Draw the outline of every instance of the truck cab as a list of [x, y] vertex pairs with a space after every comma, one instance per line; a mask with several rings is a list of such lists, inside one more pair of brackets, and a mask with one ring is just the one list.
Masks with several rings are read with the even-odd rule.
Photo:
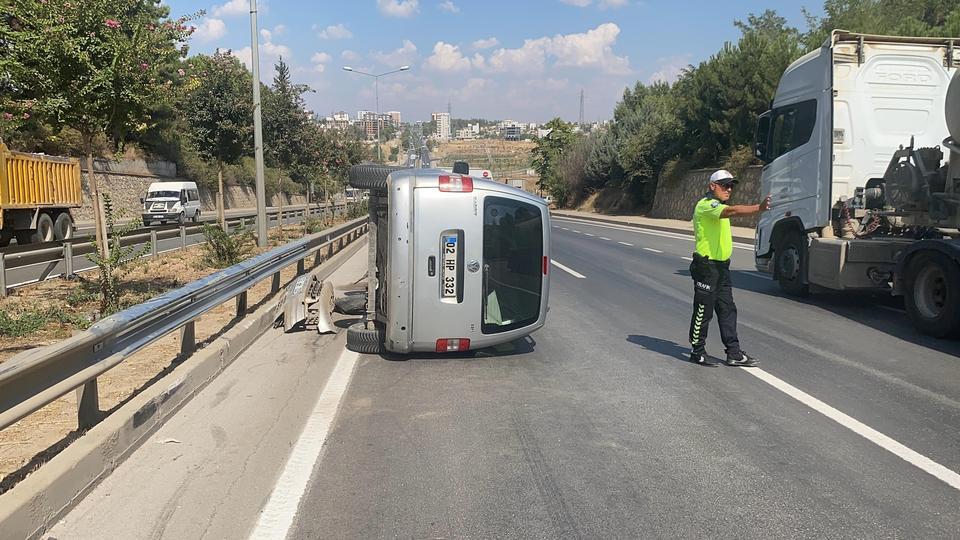
[[[877, 36], [835, 30], [822, 47], [798, 59], [783, 73], [770, 109], [759, 117], [754, 145], [755, 156], [762, 161], [761, 194], [770, 194], [773, 208], [761, 215], [755, 234], [755, 267], [774, 276], [788, 294], [805, 295], [811, 286], [835, 290], [883, 290], [907, 296], [907, 311], [921, 330], [930, 329], [932, 312], [951, 320], [938, 326], [960, 327], [960, 311], [947, 307], [955, 292], [937, 293], [944, 297], [928, 299], [941, 308], [927, 310], [926, 324], [913, 300], [923, 295], [910, 276], [911, 258], [921, 249], [918, 240], [935, 241], [952, 262], [960, 257], [950, 230], [956, 233], [960, 183], [940, 160], [952, 142], [946, 121], [960, 106], [946, 97], [960, 62], [960, 51], [950, 39]], [[936, 285], [923, 290], [947, 290]], [[941, 272], [952, 275], [952, 267]]]

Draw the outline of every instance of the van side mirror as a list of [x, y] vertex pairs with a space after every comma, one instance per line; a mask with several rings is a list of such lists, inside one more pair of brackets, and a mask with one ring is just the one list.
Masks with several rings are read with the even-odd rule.
[[141, 197], [140, 200], [141, 205], [145, 204], [145, 198], [143, 197]]
[[767, 150], [768, 148], [769, 133], [771, 121], [771, 112], [767, 111], [758, 118], [753, 147], [754, 156], [765, 163], [770, 162], [767, 158], [768, 154]]

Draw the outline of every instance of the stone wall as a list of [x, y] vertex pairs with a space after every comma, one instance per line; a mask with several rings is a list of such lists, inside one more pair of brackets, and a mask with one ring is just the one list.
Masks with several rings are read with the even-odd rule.
[[[698, 169], [689, 171], [680, 180], [673, 180], [662, 177], [658, 183], [652, 207], [649, 213], [649, 217], [690, 220], [696, 203], [706, 193], [709, 176], [717, 169]], [[731, 200], [731, 204], [756, 204], [759, 200], [761, 166], [752, 166], [743, 171], [738, 177], [739, 183], [735, 189]], [[736, 226], [755, 227], [757, 222], [757, 216], [731, 219], [731, 223]]]
[[[140, 198], [145, 196], [147, 189], [151, 183], [161, 181], [187, 181], [176, 178], [163, 178], [146, 176], [139, 174], [123, 174], [98, 172], [97, 177], [100, 193], [109, 193], [113, 199], [115, 207], [119, 209], [123, 217], [139, 217], [141, 207]], [[256, 206], [255, 188], [238, 186], [226, 186], [224, 195], [225, 209], [252, 208]], [[87, 174], [84, 170], [81, 174], [83, 193], [82, 207], [72, 211], [75, 221], [93, 221], [93, 215], [89, 183]], [[199, 190], [201, 198], [202, 212], [212, 216], [216, 210], [216, 193], [201, 186]], [[295, 205], [306, 204], [306, 197], [302, 195], [284, 195], [283, 205]], [[267, 206], [277, 206], [280, 201], [279, 195], [273, 195]]]

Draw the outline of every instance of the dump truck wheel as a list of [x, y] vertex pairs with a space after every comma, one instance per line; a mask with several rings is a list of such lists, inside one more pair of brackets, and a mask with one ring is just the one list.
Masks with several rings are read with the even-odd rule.
[[36, 229], [33, 230], [30, 241], [34, 243], [50, 242], [55, 239], [54, 221], [49, 214], [41, 213], [37, 220]]
[[383, 334], [382, 327], [376, 323], [374, 329], [367, 329], [364, 322], [361, 321], [350, 326], [347, 330], [347, 349], [358, 353], [367, 354], [375, 354], [383, 352]]
[[61, 213], [57, 218], [54, 225], [54, 234], [56, 240], [67, 240], [72, 239], [74, 232], [73, 222], [69, 213]]
[[918, 254], [910, 262], [906, 272], [905, 305], [907, 313], [913, 324], [919, 332], [941, 338], [960, 336], [960, 265], [942, 253], [932, 251]]

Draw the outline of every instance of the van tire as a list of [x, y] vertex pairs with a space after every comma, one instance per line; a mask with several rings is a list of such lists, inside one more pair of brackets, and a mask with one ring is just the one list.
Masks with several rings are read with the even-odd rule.
[[808, 246], [803, 234], [798, 229], [792, 229], [785, 232], [779, 239], [774, 249], [775, 268], [777, 279], [782, 290], [789, 295], [799, 297], [805, 297], [809, 295], [809, 285], [804, 282], [804, 272], [808, 263]]
[[200, 210], [197, 210], [194, 215], [192, 219], [193, 224], [194, 223], [199, 223], [201, 220], [201, 214]]
[[908, 264], [905, 274], [904, 302], [908, 317], [919, 332], [939, 338], [960, 337], [960, 264], [944, 254], [936, 251], [919, 252]]
[[182, 226], [184, 225], [186, 221], [185, 214], [184, 212], [181, 212], [178, 217], [177, 220], [178, 225]]
[[73, 238], [74, 230], [74, 225], [71, 217], [69, 213], [63, 212], [56, 217], [54, 228], [55, 240], [69, 240]]
[[349, 171], [349, 183], [351, 187], [362, 189], [386, 189], [387, 185], [387, 178], [390, 173], [400, 170], [408, 169], [408, 167], [390, 166], [370, 164], [362, 164], [352, 166]]
[[346, 345], [347, 349], [358, 353], [367, 354], [377, 354], [383, 352], [383, 334], [382, 327], [376, 323], [374, 329], [366, 329], [365, 322], [361, 321], [353, 324], [347, 330], [347, 341]]

